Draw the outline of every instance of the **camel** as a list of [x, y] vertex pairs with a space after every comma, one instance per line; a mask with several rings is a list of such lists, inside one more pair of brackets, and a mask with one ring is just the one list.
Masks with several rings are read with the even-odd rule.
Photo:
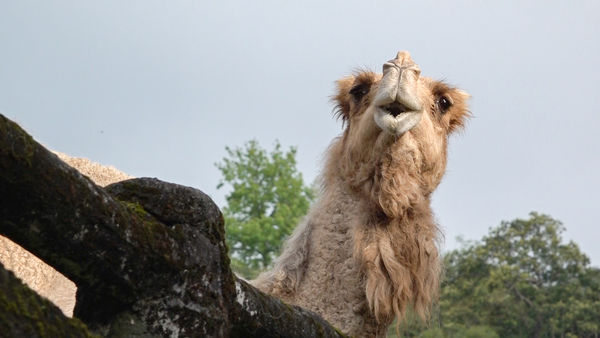
[[273, 268], [260, 275], [251, 283], [264, 292], [318, 313], [344, 333], [359, 337], [382, 337], [395, 317], [402, 320], [409, 306], [423, 319], [427, 318], [432, 303], [438, 295], [441, 267], [438, 247], [440, 236], [430, 205], [431, 194], [439, 184], [446, 169], [448, 136], [463, 127], [469, 115], [467, 106], [468, 94], [444, 83], [420, 76], [420, 69], [407, 52], [399, 52], [396, 58], [383, 64], [383, 76], [365, 70], [337, 81], [336, 112], [345, 127], [342, 135], [334, 140], [328, 150], [321, 179], [322, 187], [321, 196], [287, 241]]

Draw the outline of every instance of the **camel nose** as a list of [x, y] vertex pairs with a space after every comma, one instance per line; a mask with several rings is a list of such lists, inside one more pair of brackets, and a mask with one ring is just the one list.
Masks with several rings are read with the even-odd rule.
[[397, 57], [383, 64], [383, 76], [380, 82], [379, 88], [374, 101], [376, 105], [381, 106], [388, 105], [395, 102], [399, 103], [401, 107], [399, 112], [393, 111], [392, 115], [396, 116], [403, 111], [420, 111], [422, 107], [419, 97], [419, 85], [420, 69], [417, 64], [413, 61], [408, 52], [404, 51], [397, 52]]
[[387, 69], [388, 70], [391, 67], [397, 67], [401, 69], [406, 70], [412, 71], [414, 77], [418, 78], [420, 75], [420, 69], [412, 59], [408, 51], [398, 51], [396, 58], [391, 60], [387, 62], [383, 65], [383, 71], [385, 75]]
[[399, 66], [403, 64], [405, 62], [410, 63], [414, 63], [411, 58], [410, 53], [407, 51], [399, 51], [396, 57], [397, 63]]

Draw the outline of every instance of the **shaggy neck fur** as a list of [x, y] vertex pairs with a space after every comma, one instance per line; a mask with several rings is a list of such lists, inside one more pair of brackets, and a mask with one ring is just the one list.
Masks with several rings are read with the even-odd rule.
[[352, 133], [351, 128], [331, 145], [323, 177], [323, 195], [288, 241], [273, 270], [263, 273], [254, 283], [257, 287], [286, 301], [315, 311], [346, 333], [355, 336], [367, 337], [382, 336], [395, 316], [403, 317], [407, 304], [413, 304], [418, 313], [425, 316], [432, 301], [437, 295], [440, 265], [435, 241], [439, 232], [432, 218], [428, 196], [437, 183], [432, 185], [430, 180], [421, 178], [420, 171], [425, 169], [441, 178], [442, 165], [438, 168], [423, 168], [416, 152], [401, 148], [390, 151], [389, 143], [402, 141], [384, 134], [374, 128], [364, 128], [363, 133]]
[[[429, 196], [441, 180], [446, 164], [445, 147], [440, 161], [440, 148], [434, 146], [435, 142], [418, 142], [423, 139], [422, 128], [417, 128], [411, 133], [398, 137], [383, 133], [371, 124], [359, 123], [356, 131], [351, 124], [342, 139], [333, 146], [326, 170], [325, 187], [336, 184], [336, 176], [340, 177], [357, 200], [367, 202], [360, 206], [363, 211], [354, 231], [354, 256], [361, 265], [365, 275], [365, 295], [371, 311], [377, 320], [383, 323], [391, 321], [394, 315], [403, 318], [407, 304], [413, 304], [417, 313], [425, 318], [432, 300], [437, 296], [440, 268], [436, 242], [440, 232], [432, 217]], [[367, 112], [362, 118], [370, 119], [371, 115]]]

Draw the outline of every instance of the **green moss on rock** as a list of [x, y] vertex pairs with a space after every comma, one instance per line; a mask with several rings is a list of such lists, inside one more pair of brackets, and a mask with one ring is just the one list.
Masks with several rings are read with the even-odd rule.
[[17, 149], [13, 148], [9, 149], [4, 149], [4, 151], [10, 150], [12, 157], [22, 159], [30, 166], [32, 165], [32, 161], [36, 147], [36, 143], [30, 135], [25, 132], [22, 128], [2, 115], [0, 115], [0, 135], [4, 135], [10, 137], [14, 134], [19, 141], [19, 145], [23, 145], [23, 149]]
[[0, 336], [17, 337], [98, 337], [89, 332], [85, 324], [74, 318], [68, 318], [64, 316], [60, 309], [55, 306], [49, 301], [39, 296], [20, 281], [12, 272], [5, 269], [0, 265]]

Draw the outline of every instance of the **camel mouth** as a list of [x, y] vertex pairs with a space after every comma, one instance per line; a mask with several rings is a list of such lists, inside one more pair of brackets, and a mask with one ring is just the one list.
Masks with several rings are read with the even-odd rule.
[[379, 107], [383, 110], [394, 117], [396, 117], [401, 114], [404, 113], [411, 111], [411, 109], [410, 109], [404, 105], [396, 101], [393, 103]]
[[387, 105], [376, 107], [374, 114], [374, 120], [381, 130], [389, 134], [399, 137], [416, 126], [420, 121], [423, 114], [423, 110], [411, 110], [404, 105], [396, 102]]

